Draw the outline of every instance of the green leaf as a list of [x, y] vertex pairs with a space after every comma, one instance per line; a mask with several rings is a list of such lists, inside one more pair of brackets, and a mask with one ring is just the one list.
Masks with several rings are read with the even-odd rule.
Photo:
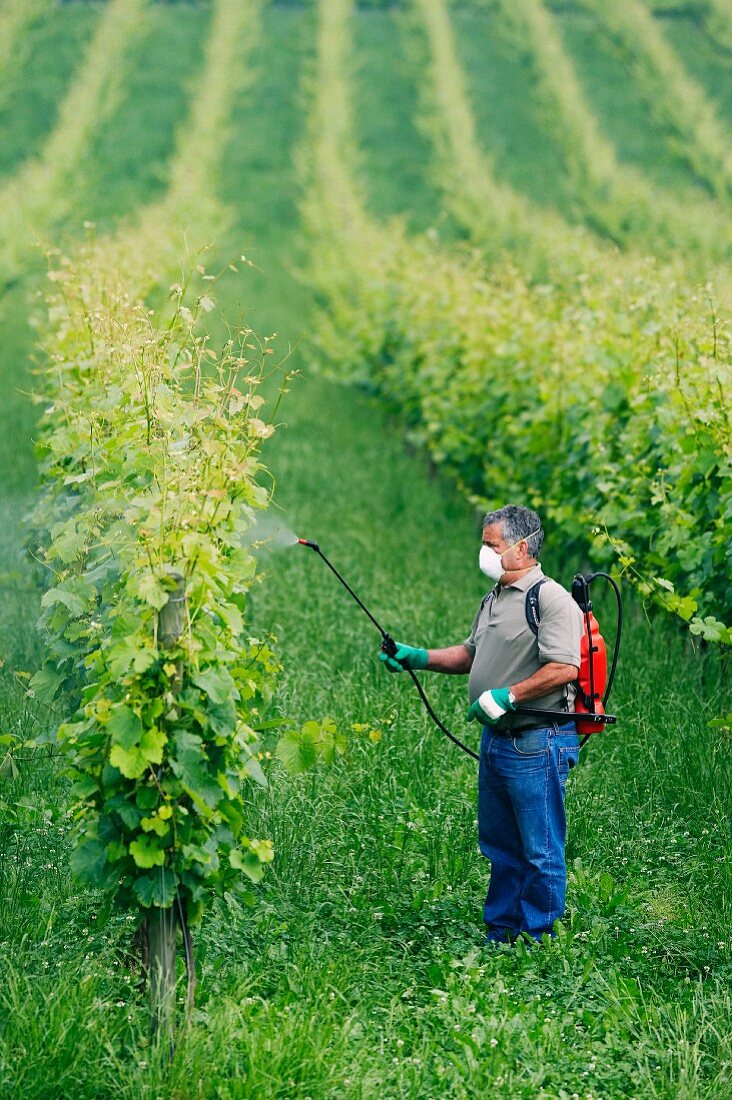
[[111, 748], [109, 759], [111, 764], [118, 769], [127, 779], [137, 779], [143, 775], [148, 765], [147, 757], [140, 747], [126, 749], [119, 745], [115, 745]]
[[221, 704], [217, 704], [211, 701], [207, 709], [207, 719], [210, 729], [217, 735], [227, 739], [233, 734], [239, 724], [235, 701], [233, 697]]
[[138, 581], [136, 587], [139, 597], [159, 611], [168, 601], [169, 592], [159, 578], [158, 578], [151, 572], [145, 572]]
[[134, 635], [122, 639], [109, 650], [107, 658], [108, 666], [113, 677], [117, 679], [121, 678], [131, 669], [138, 673], [146, 671], [156, 660], [156, 656], [152, 648], [146, 647]]
[[183, 852], [184, 856], [190, 867], [193, 862], [198, 863], [203, 866], [207, 866], [211, 865], [213, 857], [210, 851], [200, 845], [186, 845]]
[[170, 908], [175, 900], [176, 892], [176, 877], [173, 871], [167, 868], [149, 875], [142, 875], [136, 879], [133, 885], [133, 891], [142, 905], [146, 908], [155, 907]]
[[161, 837], [165, 835], [169, 832], [170, 827], [168, 822], [162, 819], [156, 814], [151, 817], [146, 817], [142, 818], [140, 824], [145, 832], [154, 832], [157, 836]]
[[143, 810], [150, 810], [155, 808], [159, 800], [159, 793], [156, 787], [152, 786], [141, 786], [136, 789], [135, 798], [138, 807]]
[[171, 760], [171, 766], [186, 792], [212, 810], [222, 799], [223, 793], [216, 776], [209, 771], [210, 765], [204, 753], [201, 739], [187, 730], [178, 730], [175, 734], [175, 756]]
[[310, 720], [298, 731], [291, 730], [284, 734], [277, 745], [275, 753], [291, 774], [298, 774], [313, 767], [320, 757], [325, 763], [331, 763], [336, 754], [345, 751], [346, 740], [344, 736], [338, 733], [337, 728], [332, 719], [326, 718], [319, 722]]
[[74, 781], [71, 792], [72, 796], [77, 799], [86, 799], [98, 793], [99, 789], [98, 783], [94, 776], [86, 774], [81, 774]]
[[129, 829], [133, 830], [138, 828], [141, 817], [140, 811], [133, 805], [127, 801], [123, 801], [121, 805], [116, 810], [120, 818], [127, 827]]
[[128, 853], [128, 849], [124, 842], [117, 840], [113, 840], [106, 846], [107, 858], [109, 862], [116, 862], [124, 858]]
[[706, 618], [696, 617], [692, 619], [689, 628], [691, 633], [700, 637], [709, 642], [724, 643], [729, 630], [723, 623], [711, 616], [707, 616]]
[[47, 706], [51, 705], [59, 688], [65, 679], [65, 674], [56, 671], [49, 668], [44, 668], [35, 673], [30, 682], [29, 687], [34, 697], [41, 703]]
[[224, 704], [233, 697], [238, 699], [238, 691], [229, 673], [222, 669], [209, 668], [192, 676], [193, 683], [206, 693], [215, 704]]
[[155, 843], [151, 837], [145, 836], [135, 840], [130, 843], [129, 850], [137, 866], [144, 868], [149, 868], [155, 866], [162, 866], [165, 861], [165, 851]]
[[60, 604], [66, 607], [72, 617], [79, 617], [85, 613], [86, 606], [83, 600], [77, 595], [64, 588], [59, 587], [48, 589], [44, 594], [41, 600], [41, 606], [45, 608]]
[[149, 765], [162, 763], [164, 750], [167, 739], [165, 732], [157, 727], [153, 726], [143, 731], [138, 745], [133, 745], [127, 748], [119, 744], [113, 745], [110, 752], [109, 761], [115, 767], [127, 778], [134, 779], [141, 777]]
[[317, 759], [317, 753], [311, 737], [292, 730], [285, 734], [279, 741], [276, 747], [275, 755], [285, 766], [291, 775], [299, 774], [308, 770], [313, 766]]
[[243, 771], [253, 779], [258, 784], [263, 787], [268, 787], [268, 781], [259, 761], [254, 755], [247, 760], [244, 766]]
[[112, 742], [120, 745], [125, 749], [129, 749], [140, 742], [143, 731], [142, 723], [138, 714], [130, 707], [123, 705], [114, 708], [107, 726]]
[[306, 766], [302, 763], [300, 753], [300, 745], [299, 738], [296, 731], [288, 731], [278, 742], [275, 751], [275, 757], [280, 760], [290, 774], [294, 775], [306, 770]]
[[231, 603], [227, 604], [222, 603], [217, 607], [217, 611], [233, 634], [240, 635], [243, 630], [243, 617], [241, 612], [237, 606]]
[[107, 845], [98, 838], [93, 838], [82, 842], [72, 853], [70, 860], [72, 872], [79, 881], [95, 887], [100, 887], [105, 885], [108, 875], [108, 866], [106, 849]]
[[249, 842], [249, 848], [257, 857], [263, 863], [268, 863], [273, 861], [274, 857], [274, 850], [272, 842], [270, 839], [258, 840], [254, 839]]
[[233, 869], [240, 870], [253, 882], [258, 883], [263, 878], [265, 871], [265, 867], [256, 854], [249, 852], [242, 853], [237, 849], [233, 849], [229, 855], [229, 862]]
[[153, 726], [144, 731], [140, 740], [140, 749], [145, 755], [147, 761], [152, 764], [162, 764], [164, 747], [167, 742], [167, 736], [163, 730], [157, 726]]
[[20, 775], [20, 771], [17, 766], [12, 751], [8, 751], [0, 761], [0, 775], [4, 778], [8, 776], [14, 780], [18, 779]]

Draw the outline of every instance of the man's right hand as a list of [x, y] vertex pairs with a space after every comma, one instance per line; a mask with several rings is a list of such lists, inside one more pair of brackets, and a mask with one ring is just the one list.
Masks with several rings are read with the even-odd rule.
[[428, 650], [413, 647], [396, 642], [396, 653], [392, 658], [383, 652], [379, 652], [379, 658], [390, 672], [401, 673], [404, 669], [421, 670], [426, 669], [428, 662]]

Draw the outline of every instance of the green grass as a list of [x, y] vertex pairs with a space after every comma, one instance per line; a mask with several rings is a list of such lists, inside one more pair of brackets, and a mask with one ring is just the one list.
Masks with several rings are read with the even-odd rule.
[[[540, 206], [552, 206], [570, 220], [577, 218], [576, 203], [562, 166], [561, 154], [552, 142], [542, 118], [542, 105], [535, 94], [527, 46], [502, 26], [494, 8], [482, 13], [458, 8], [452, 13], [461, 60], [467, 75], [478, 136], [484, 149], [494, 160], [496, 176]], [[554, 14], [586, 97], [588, 107], [596, 116], [602, 133], [613, 142], [619, 162], [640, 169], [654, 184], [686, 202], [693, 202], [695, 195], [709, 197], [651, 117], [620, 58], [610, 46], [591, 15], [567, 5]], [[729, 85], [729, 77], [717, 55], [714, 68], [709, 43], [699, 28], [688, 22], [684, 57], [697, 56], [710, 61], [709, 78], [723, 89]]]
[[80, 217], [96, 221], [98, 232], [107, 232], [120, 218], [132, 213], [139, 204], [151, 202], [162, 195], [166, 184], [166, 163], [173, 153], [176, 132], [185, 122], [190, 100], [196, 93], [196, 80], [202, 57], [201, 48], [209, 29], [210, 7], [184, 4], [173, 8], [164, 4], [151, 5], [149, 30], [135, 44], [127, 61], [128, 69], [124, 83], [125, 96], [95, 146], [94, 157], [83, 173], [75, 203]]
[[[693, 197], [693, 188], [707, 196], [681, 156], [676, 154], [665, 136], [651, 116], [622, 59], [613, 48], [592, 15], [570, 10], [558, 17], [566, 48], [575, 66], [584, 91], [588, 108], [596, 115], [601, 131], [613, 142], [619, 162], [630, 164], [641, 170], [654, 185], [688, 200]], [[700, 28], [689, 21], [687, 28], [687, 54], [708, 53], [708, 42]]]
[[663, 20], [661, 25], [669, 42], [676, 51], [691, 76], [697, 81], [714, 104], [720, 117], [728, 120], [732, 109], [732, 54], [710, 41], [708, 36], [702, 33], [696, 23], [688, 17], [679, 16], [675, 18]]
[[[250, 834], [273, 837], [277, 856], [250, 909], [224, 901], [196, 935], [200, 982], [196, 1014], [170, 1066], [149, 1040], [139, 972], [129, 951], [129, 922], [70, 880], [68, 792], [56, 761], [40, 756], [0, 772], [0, 1094], [34, 1100], [278, 1097], [289, 1100], [503, 1096], [525, 1100], [569, 1098], [718, 1100], [730, 1095], [732, 1003], [729, 737], [708, 729], [707, 718], [728, 709], [722, 668], [711, 652], [697, 652], [674, 625], [631, 605], [615, 699], [619, 729], [593, 740], [569, 786], [569, 912], [560, 941], [547, 950], [482, 953], [480, 916], [488, 868], [476, 851], [474, 767], [431, 726], [406, 678], [388, 676], [377, 661], [378, 635], [313, 553], [295, 549], [263, 559], [263, 578], [252, 597], [253, 629], [276, 632], [285, 671], [274, 709], [297, 722], [330, 714], [349, 735], [349, 751], [335, 766], [290, 780], [273, 764], [269, 791], [252, 791]], [[481, 593], [475, 514], [420, 456], [405, 452], [400, 429], [364, 395], [315, 380], [303, 355], [304, 378], [295, 383], [282, 414], [288, 425], [266, 446], [284, 522], [318, 541], [387, 628], [406, 641], [441, 645], [463, 640]], [[241, 306], [260, 331], [278, 330], [293, 341], [306, 329], [313, 305], [307, 285], [295, 277], [308, 258], [300, 232], [294, 152], [305, 131], [305, 106], [297, 89], [313, 55], [312, 13], [285, 6], [266, 8], [258, 75], [236, 105], [232, 139], [222, 156], [222, 197], [240, 210], [227, 250], [242, 247], [258, 266], [224, 296], [229, 311]], [[394, 120], [412, 116], [412, 69], [390, 64], [402, 49], [391, 16], [359, 15], [360, 86], [359, 135], [372, 164], [368, 178], [373, 208], [384, 214], [406, 209], [422, 145], [410, 128], [400, 149]], [[0, 440], [4, 474], [0, 570], [18, 570], [19, 516], [33, 494], [32, 410], [22, 394], [33, 333], [25, 320], [32, 279], [0, 302], [4, 347], [2, 378], [6, 428]], [[491, 40], [491, 63], [479, 72], [474, 17], [462, 14], [462, 42], [485, 118], [503, 143], [502, 169], [515, 185], [557, 198], [553, 161], [532, 126], [515, 63]], [[141, 133], [134, 159], [105, 171], [109, 196], [90, 197], [89, 209], [104, 219], [160, 192], [158, 171], [184, 103], [173, 103], [198, 55], [172, 31], [155, 36], [166, 81], [156, 116], [165, 133]], [[5, 668], [0, 669], [1, 728], [32, 734], [49, 725], [12, 674], [38, 662], [30, 573], [0, 589]], [[431, 697], [448, 722], [474, 740], [464, 722], [465, 684], [457, 678], [424, 677]], [[550, 541], [547, 567], [565, 583], [582, 564]], [[112, 127], [120, 137], [143, 127], [132, 95]], [[161, 30], [180, 16], [173, 7], [155, 12]], [[426, 185], [415, 204], [425, 219], [433, 199]], [[381, 116], [400, 87], [403, 95], [392, 120]], [[180, 8], [186, 27], [207, 16]], [[526, 160], [534, 146], [544, 185]], [[67, 27], [88, 16], [74, 5]], [[150, 39], [140, 46], [140, 63], [154, 47]], [[515, 132], [498, 117], [511, 110]]]
[[261, 334], [278, 331], [288, 343], [295, 344], [303, 333], [312, 304], [306, 284], [298, 275], [304, 268], [306, 255], [299, 222], [300, 191], [296, 168], [297, 151], [303, 138], [305, 121], [300, 90], [305, 66], [311, 61], [314, 47], [313, 14], [296, 6], [269, 6], [264, 9], [261, 43], [276, 43], [276, 48], [255, 50], [253, 57], [254, 76], [250, 87], [233, 103], [232, 140], [222, 151], [220, 196], [236, 214], [231, 239], [219, 248], [219, 253], [234, 258], [244, 252], [256, 266], [247, 272], [238, 304], [249, 323]]
[[18, 67], [12, 71], [7, 82], [0, 85], [0, 175], [8, 174], [17, 168], [25, 158], [38, 152], [46, 135], [50, 132], [57, 118], [57, 108], [72, 83], [80, 58], [90, 39], [99, 14], [97, 6], [76, 6], [71, 13], [65, 5], [50, 7], [46, 17], [34, 23], [26, 34]]
[[572, 199], [563, 176], [561, 155], [543, 129], [540, 114], [531, 93], [531, 62], [525, 45], [514, 40], [501, 25], [495, 10], [484, 13], [454, 8], [452, 15], [459, 57], [465, 71], [479, 142], [493, 161], [495, 176], [539, 206], [555, 207], [569, 218], [572, 210]]
[[419, 231], [438, 223], [441, 214], [438, 193], [430, 182], [430, 146], [415, 124], [418, 112], [417, 88], [419, 72], [407, 43], [399, 14], [362, 11], [355, 20], [353, 37], [355, 62], [354, 115], [358, 144], [364, 151], [362, 168], [367, 191], [368, 208], [376, 218], [404, 215], [411, 230]]

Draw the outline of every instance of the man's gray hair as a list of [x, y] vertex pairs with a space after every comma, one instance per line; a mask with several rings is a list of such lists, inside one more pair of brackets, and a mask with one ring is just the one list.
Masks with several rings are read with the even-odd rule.
[[483, 520], [483, 528], [495, 524], [501, 524], [504, 538], [508, 544], [512, 545], [523, 539], [527, 540], [529, 555], [538, 560], [544, 539], [544, 533], [541, 520], [536, 512], [526, 507], [509, 504], [501, 508], [487, 513]]

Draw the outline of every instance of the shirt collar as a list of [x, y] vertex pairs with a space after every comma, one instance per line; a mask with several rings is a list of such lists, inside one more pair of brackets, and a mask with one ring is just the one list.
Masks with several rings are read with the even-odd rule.
[[537, 564], [526, 573], [515, 581], [504, 587], [515, 589], [524, 592], [528, 590], [531, 586], [544, 576], [541, 565]]

